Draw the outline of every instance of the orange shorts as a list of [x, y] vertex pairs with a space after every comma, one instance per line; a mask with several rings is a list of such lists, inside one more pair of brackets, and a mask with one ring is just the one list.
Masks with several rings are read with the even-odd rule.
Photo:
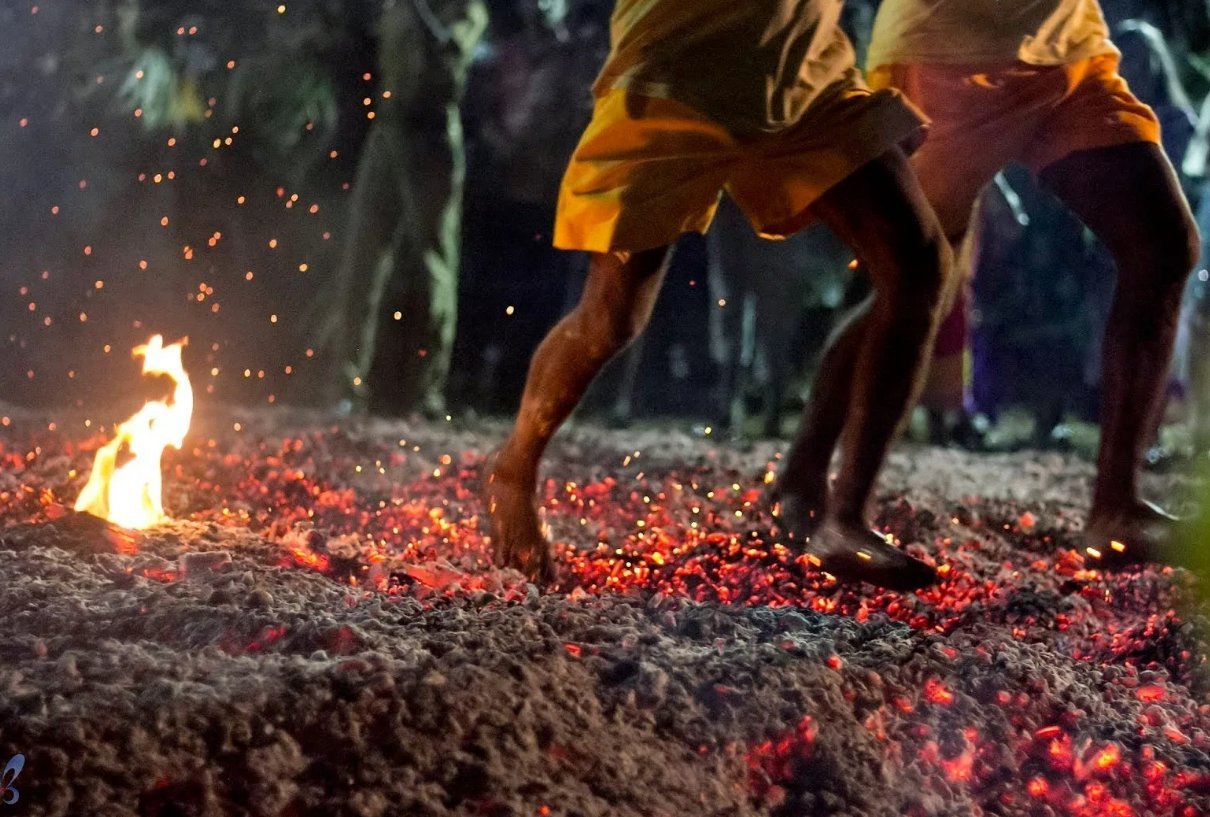
[[1107, 54], [1061, 66], [1035, 66], [1019, 62], [997, 65], [906, 64], [877, 67], [868, 76], [870, 87], [899, 89], [931, 119], [927, 138], [912, 160], [926, 194], [950, 236], [965, 230], [978, 193], [1007, 163], [1020, 162], [1036, 173], [1073, 152], [1134, 142], [1160, 142], [1160, 127], [1154, 112], [1135, 97], [1118, 71], [1118, 55]]
[[808, 207], [821, 195], [861, 166], [910, 139], [921, 129], [922, 117], [893, 90], [874, 92], [853, 83], [838, 83], [836, 88], [820, 97], [797, 124], [775, 133], [742, 138], [681, 102], [613, 89], [597, 99], [592, 119], [574, 153], [560, 188], [554, 239], [556, 248], [601, 252], [638, 251], [671, 244], [685, 231], [706, 232], [713, 218], [724, 188], [744, 211], [756, 230], [767, 237], [785, 237], [809, 223]]

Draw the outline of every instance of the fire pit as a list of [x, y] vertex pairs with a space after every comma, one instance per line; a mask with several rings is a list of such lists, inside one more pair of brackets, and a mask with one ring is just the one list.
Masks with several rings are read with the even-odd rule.
[[[548, 593], [492, 566], [483, 539], [478, 491], [483, 455], [504, 433], [497, 424], [350, 422], [282, 410], [227, 412], [203, 410], [181, 448], [164, 453], [163, 502], [175, 518], [135, 532], [71, 510], [102, 440], [74, 420], [8, 412], [0, 427], [0, 618], [0, 761], [24, 755], [13, 814], [58, 815], [724, 814], [779, 815], [1198, 815], [1210, 813], [1210, 719], [1199, 608], [1186, 605], [1187, 576], [1155, 566], [1115, 576], [1089, 570], [1073, 549], [1091, 467], [1075, 459], [1035, 453], [982, 457], [932, 448], [904, 448], [893, 457], [880, 499], [878, 524], [944, 569], [944, 584], [913, 597], [840, 586], [795, 564], [770, 538], [763, 491], [777, 460], [774, 445], [733, 446], [664, 429], [624, 434], [584, 426], [559, 439], [543, 491], [547, 518], [558, 541], [559, 585]], [[1152, 476], [1152, 489], [1179, 493], [1181, 478]]]

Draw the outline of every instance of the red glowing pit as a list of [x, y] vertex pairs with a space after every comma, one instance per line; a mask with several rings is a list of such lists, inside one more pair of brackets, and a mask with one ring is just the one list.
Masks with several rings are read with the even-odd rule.
[[[912, 596], [842, 586], [798, 563], [777, 541], [763, 501], [774, 450], [741, 451], [666, 433], [637, 439], [589, 429], [570, 435], [549, 462], [561, 479], [542, 482], [543, 510], [557, 542], [558, 592], [542, 594], [514, 572], [494, 570], [483, 533], [479, 487], [483, 453], [495, 443], [495, 431], [435, 427], [316, 425], [282, 416], [244, 414], [237, 432], [228, 418], [205, 418], [181, 450], [165, 456], [164, 495], [180, 519], [148, 533], [120, 532], [65, 511], [92, 456], [63, 431], [21, 420], [2, 430], [0, 457], [11, 477], [0, 490], [3, 547], [19, 554], [14, 576], [33, 578], [49, 558], [62, 560], [64, 576], [97, 574], [91, 584], [62, 593], [94, 600], [35, 630], [44, 648], [12, 656], [29, 674], [59, 657], [71, 631], [88, 631], [86, 609], [105, 609], [107, 593], [136, 593], [140, 602], [112, 602], [133, 617], [121, 625], [136, 638], [161, 642], [184, 662], [208, 645], [241, 662], [316, 661], [372, 707], [373, 688], [442, 709], [434, 692], [487, 719], [515, 674], [560, 688], [557, 706], [522, 715], [548, 720], [540, 761], [491, 779], [503, 791], [556, 769], [610, 766], [595, 754], [623, 723], [648, 724], [622, 742], [646, 764], [703, 787], [732, 774], [717, 798], [760, 814], [817, 808], [821, 792], [855, 810], [869, 809], [866, 791], [893, 792], [896, 813], [911, 813], [922, 798], [1014, 817], [1032, 817], [1041, 804], [1060, 815], [1178, 815], [1210, 809], [1210, 719], [1197, 698], [1204, 648], [1179, 611], [1180, 586], [1171, 572], [1151, 567], [1123, 576], [1087, 571], [1071, 549], [1081, 496], [1069, 506], [950, 496], [949, 479], [957, 472], [990, 490], [1013, 483], [1015, 462], [982, 461], [953, 452], [916, 448], [894, 456], [877, 522], [884, 531], [947, 568], [941, 586]], [[273, 692], [298, 710], [299, 728], [320, 729], [305, 686]], [[530, 668], [481, 673], [480, 664]], [[863, 769], [883, 769], [889, 779], [862, 778]], [[23, 740], [44, 739], [23, 720]], [[672, 804], [677, 787], [650, 796]], [[424, 654], [424, 672], [402, 668]]]

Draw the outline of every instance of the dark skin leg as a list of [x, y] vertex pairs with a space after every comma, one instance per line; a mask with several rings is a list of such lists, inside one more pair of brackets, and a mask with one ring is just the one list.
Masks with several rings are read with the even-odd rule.
[[1135, 143], [1077, 152], [1049, 166], [1040, 174], [1042, 182], [1062, 199], [1106, 245], [1117, 263], [1118, 281], [1104, 345], [1104, 397], [1097, 479], [1086, 531], [1090, 558], [1107, 563], [1161, 558], [1171, 518], [1140, 498], [1138, 474], [1151, 431], [1156, 425], [1166, 384], [1185, 280], [1198, 259], [1199, 241], [1196, 225], [1172, 167], [1159, 145]]
[[810, 395], [801, 417], [797, 434], [786, 457], [779, 479], [777, 491], [781, 506], [781, 519], [792, 535], [801, 538], [809, 537], [822, 521], [828, 498], [828, 470], [847, 417], [854, 369], [866, 335], [867, 318], [873, 301], [873, 296], [854, 308], [834, 332], [818, 368]]
[[[798, 432], [787, 455], [779, 481], [779, 494], [784, 525], [798, 538], [807, 538], [821, 524], [828, 508], [828, 471], [848, 415], [854, 373], [870, 320], [869, 314], [877, 296], [877, 292], [854, 308], [834, 331], [816, 376], [810, 399], [803, 411]], [[946, 314], [960, 280], [957, 270], [951, 270], [943, 292], [944, 307], [938, 312], [942, 317]], [[967, 229], [963, 226], [950, 232], [948, 242], [951, 247], [962, 246]], [[912, 394], [918, 394], [923, 384], [923, 375], [917, 372]]]
[[[896, 150], [856, 171], [817, 202], [815, 212], [868, 263], [876, 295], [871, 301], [862, 338], [854, 352], [853, 378], [847, 392], [849, 413], [841, 431], [846, 460], [821, 531], [814, 537], [807, 557], [841, 578], [866, 580], [888, 587], [910, 590], [936, 581], [932, 569], [890, 546], [864, 523], [872, 486], [899, 421], [918, 388], [927, 346], [936, 328], [940, 304], [950, 271], [948, 246], [903, 154]], [[492, 535], [499, 563], [521, 568], [534, 578], [549, 578], [552, 569], [549, 550], [534, 505], [538, 461], [547, 443], [575, 406], [602, 365], [640, 331], [648, 319], [663, 276], [664, 249], [628, 257], [595, 255], [585, 294], [577, 308], [554, 329], [535, 354], [517, 422], [488, 477], [487, 497]]]
[[552, 556], [534, 505], [539, 462], [548, 442], [582, 399], [590, 384], [605, 364], [640, 334], [650, 318], [665, 272], [669, 251], [666, 247], [635, 253], [593, 254], [585, 289], [577, 306], [555, 326], [539, 346], [532, 359], [518, 415], [512, 433], [495, 458], [485, 487], [491, 534], [497, 564], [519, 568], [532, 578], [549, 581], [553, 576]]
[[[782, 522], [792, 537], [805, 538], [799, 531], [812, 528], [807, 554], [832, 573], [903, 590], [934, 582], [933, 570], [888, 545], [865, 524], [870, 496], [899, 423], [921, 388], [926, 360], [953, 272], [949, 244], [904, 155], [898, 149], [861, 168], [820, 198], [812, 211], [855, 251], [868, 271], [874, 293], [836, 337], [824, 357], [804, 419], [781, 476]], [[842, 467], [829, 501], [825, 502], [827, 464], [838, 436], [842, 452]], [[818, 522], [811, 517], [811, 510], [824, 507]]]

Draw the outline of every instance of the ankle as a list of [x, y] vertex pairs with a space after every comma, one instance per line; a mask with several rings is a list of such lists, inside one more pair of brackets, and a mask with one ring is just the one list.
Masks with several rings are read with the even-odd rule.
[[536, 464], [527, 463], [525, 458], [518, 456], [512, 448], [506, 443], [490, 460], [490, 476], [493, 481], [527, 488], [533, 490], [537, 483], [537, 471]]
[[846, 531], [868, 530], [872, 527], [867, 523], [865, 513], [841, 509], [835, 511], [828, 511], [823, 518], [823, 525], [839, 530]]
[[1088, 517], [1089, 523], [1104, 520], [1113, 520], [1131, 516], [1145, 508], [1145, 503], [1136, 496], [1095, 497], [1089, 511]]
[[1098, 466], [1099, 474], [1094, 484], [1090, 513], [1112, 516], [1143, 505], [1136, 479], [1128, 475], [1125, 479], [1109, 475], [1120, 469]]
[[774, 494], [784, 501], [791, 499], [809, 508], [822, 511], [828, 501], [829, 483], [826, 469], [809, 469], [794, 464], [790, 467], [786, 467], [778, 474], [774, 489]]
[[777, 501], [783, 504], [795, 504], [818, 514], [822, 514], [827, 505], [828, 493], [826, 485], [822, 487], [813, 486], [793, 485], [786, 485], [780, 481], [773, 490], [773, 495]]

